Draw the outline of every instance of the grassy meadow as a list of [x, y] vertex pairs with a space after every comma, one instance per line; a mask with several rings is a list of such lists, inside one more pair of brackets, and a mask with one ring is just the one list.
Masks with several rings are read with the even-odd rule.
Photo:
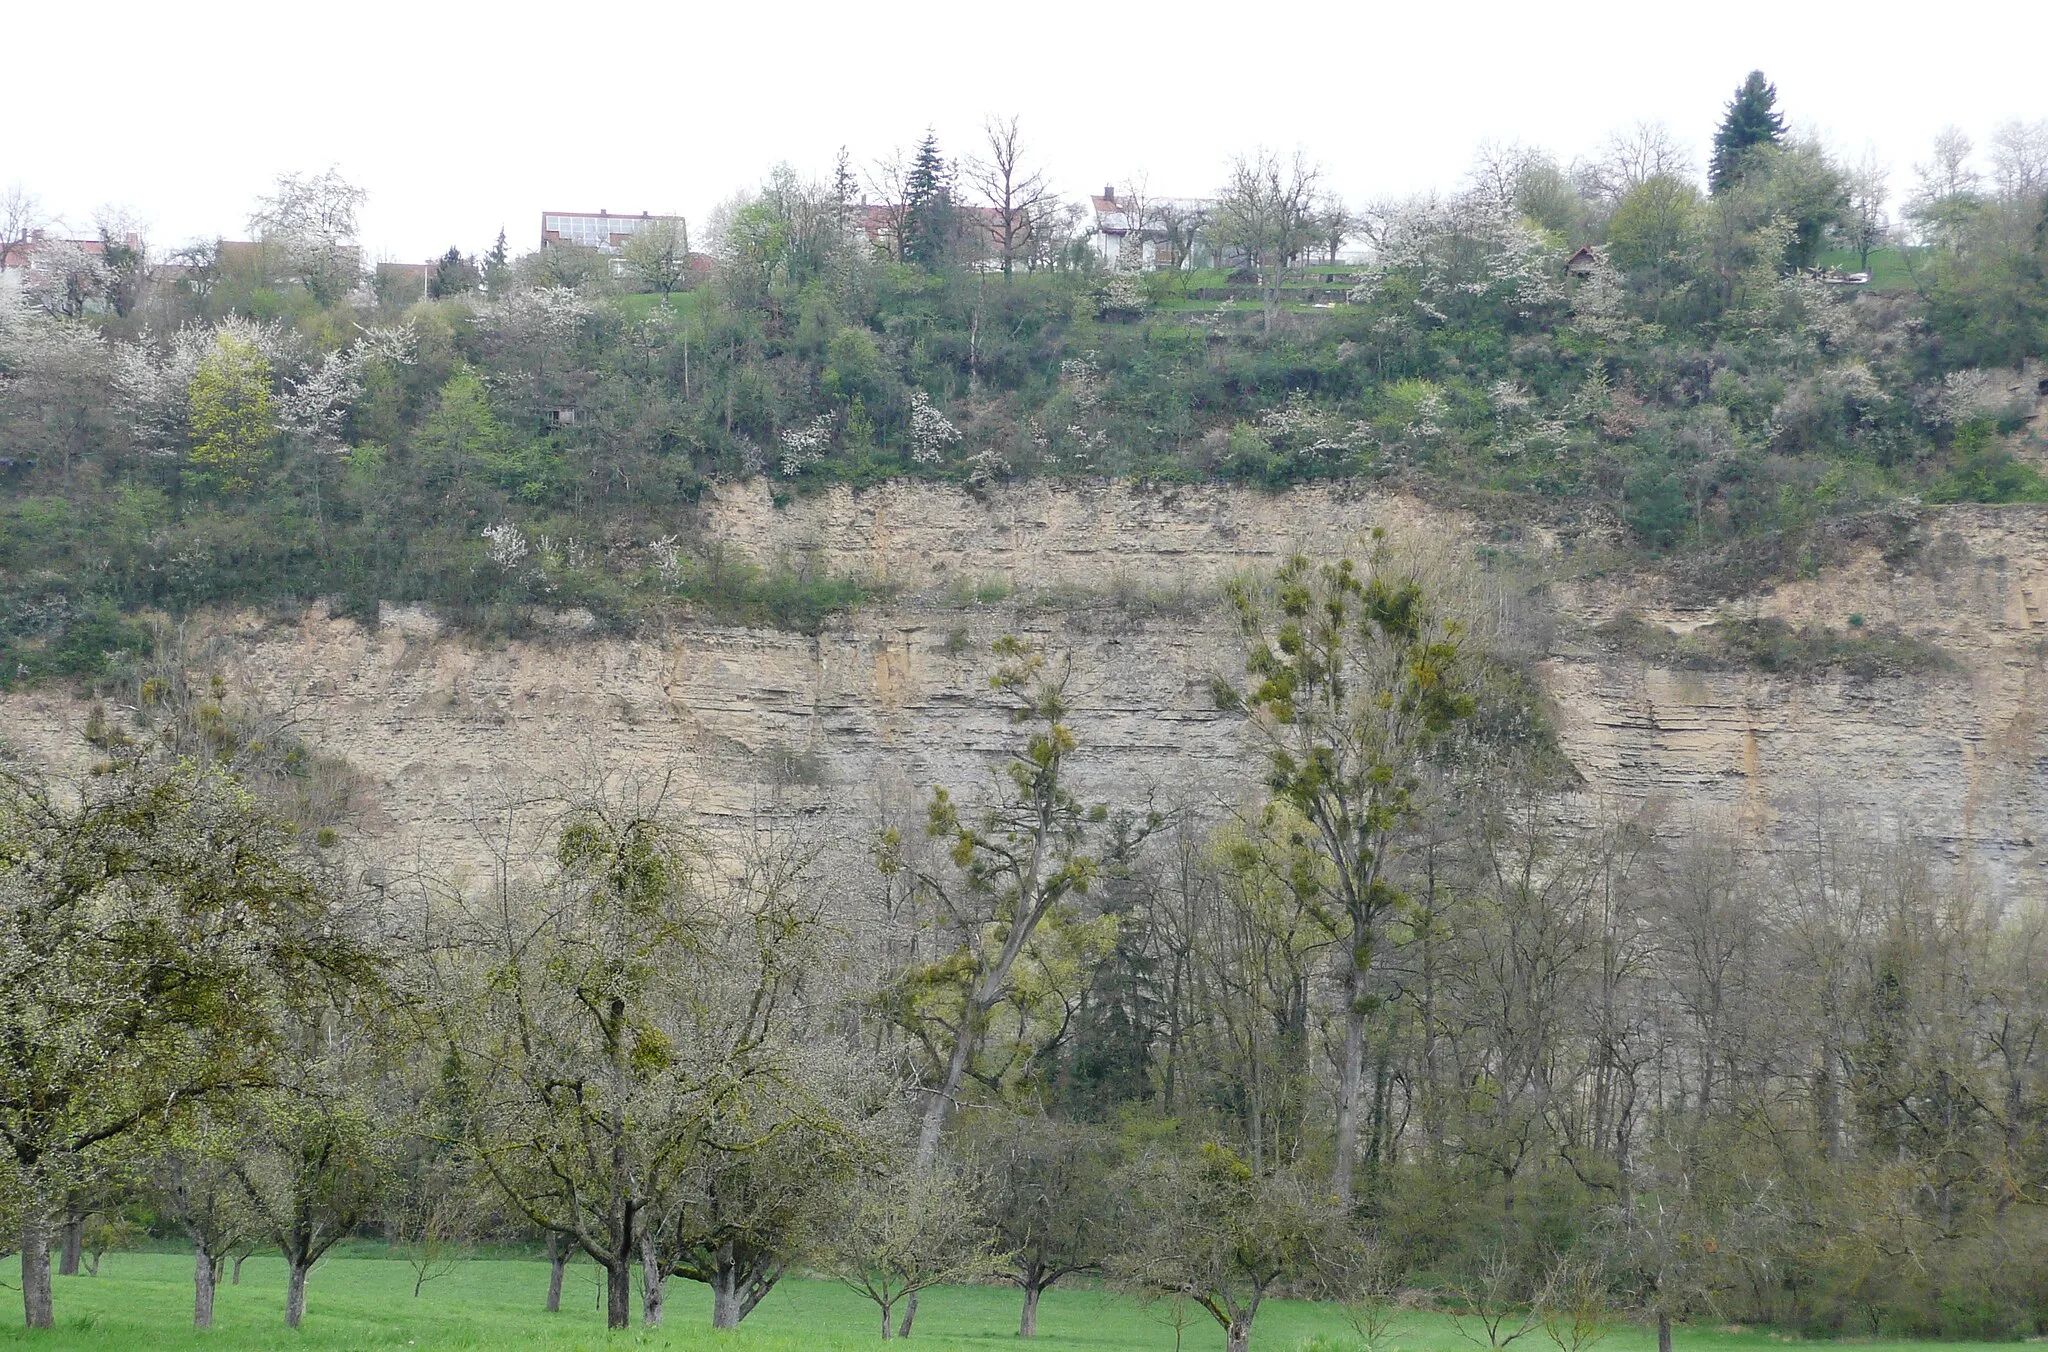
[[[708, 1294], [693, 1282], [672, 1283], [666, 1327], [610, 1334], [603, 1325], [596, 1268], [572, 1264], [558, 1316], [541, 1311], [547, 1272], [539, 1261], [481, 1259], [462, 1263], [412, 1296], [413, 1273], [406, 1263], [375, 1257], [333, 1257], [311, 1279], [305, 1325], [294, 1335], [282, 1323], [284, 1273], [281, 1262], [260, 1255], [247, 1261], [240, 1286], [221, 1286], [211, 1333], [192, 1331], [190, 1260], [182, 1254], [117, 1253], [106, 1256], [99, 1275], [57, 1279], [57, 1328], [33, 1335], [19, 1327], [18, 1307], [0, 1329], [0, 1348], [32, 1347], [48, 1352], [118, 1349], [295, 1349], [354, 1352], [358, 1349], [533, 1349], [550, 1352], [624, 1348], [729, 1349], [733, 1352], [832, 1352], [880, 1345], [875, 1306], [830, 1280], [785, 1280], [736, 1335], [710, 1331]], [[1047, 1293], [1035, 1346], [1045, 1352], [1171, 1351], [1177, 1343], [1168, 1312], [1084, 1286]], [[1018, 1297], [1005, 1287], [940, 1288], [924, 1297], [911, 1347], [931, 1352], [1017, 1347]], [[1256, 1352], [1346, 1352], [1357, 1344], [1338, 1311], [1308, 1302], [1274, 1301], [1261, 1310], [1251, 1343]], [[1389, 1346], [1395, 1352], [1469, 1352], [1473, 1345], [1443, 1315], [1411, 1314], [1398, 1320]], [[1681, 1328], [1678, 1352], [1741, 1352], [1783, 1344], [1782, 1336], [1727, 1329]], [[1221, 1330], [1192, 1308], [1179, 1344], [1191, 1352], [1222, 1347]], [[1601, 1346], [1602, 1352], [1651, 1352], [1655, 1336], [1647, 1329], [1622, 1324]], [[1519, 1343], [1528, 1352], [1549, 1352], [1539, 1329]], [[1863, 1342], [1866, 1349], [1906, 1345]]]

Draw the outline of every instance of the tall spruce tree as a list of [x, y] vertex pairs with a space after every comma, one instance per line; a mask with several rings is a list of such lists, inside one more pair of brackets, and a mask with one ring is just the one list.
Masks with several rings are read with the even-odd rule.
[[482, 288], [494, 298], [501, 298], [510, 290], [510, 274], [509, 253], [505, 229], [501, 226], [494, 244], [485, 256], [482, 272]]
[[1755, 146], [1781, 143], [1785, 133], [1784, 119], [1776, 110], [1777, 91], [1760, 70], [1753, 70], [1739, 87], [1728, 105], [1723, 121], [1714, 138], [1714, 149], [1709, 176], [1711, 192], [1718, 194], [1740, 178], [1742, 160]]
[[928, 130], [916, 151], [906, 182], [903, 251], [904, 259], [929, 269], [937, 266], [946, 256], [954, 230], [953, 187], [951, 169], [940, 152], [934, 131]]

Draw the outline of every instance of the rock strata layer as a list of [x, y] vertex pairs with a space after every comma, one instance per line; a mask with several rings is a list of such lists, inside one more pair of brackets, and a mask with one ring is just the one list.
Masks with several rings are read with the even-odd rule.
[[[365, 775], [374, 800], [365, 847], [472, 873], [489, 864], [475, 822], [511, 787], [543, 792], [604, 770], [670, 777], [674, 792], [714, 824], [793, 814], [854, 828], [883, 806], [907, 811], [931, 784], [973, 792], [1011, 731], [987, 684], [989, 642], [1006, 632], [1038, 638], [1070, 659], [1084, 792], [1122, 800], [1232, 797], [1244, 793], [1253, 754], [1238, 718], [1215, 709], [1211, 678], [1241, 671], [1234, 628], [1215, 598], [1227, 576], [1300, 552], [1327, 556], [1360, 549], [1375, 526], [1481, 543], [1475, 523], [1369, 490], [1318, 487], [1273, 496], [1238, 489], [1026, 486], [979, 495], [908, 483], [773, 506], [760, 485], [730, 490], [704, 508], [703, 528], [749, 559], [873, 577], [891, 597], [833, 622], [818, 636], [690, 623], [633, 640], [582, 634], [570, 616], [544, 639], [485, 645], [449, 632], [419, 609], [388, 609], [377, 626], [330, 618], [317, 607], [289, 625], [220, 616], [196, 650], [246, 698], [292, 714], [297, 734]], [[1923, 546], [1898, 563], [1870, 548], [1818, 577], [1707, 608], [1681, 606], [1652, 578], [1611, 577], [1550, 587], [1556, 633], [1539, 668], [1564, 748], [1587, 781], [1577, 814], [1656, 803], [1665, 820], [1733, 818], [1769, 841], [1819, 801], [1877, 828], [1931, 838], [2008, 894], [2043, 888], [2043, 627], [2048, 624], [2048, 508], [1948, 508], [1928, 518]], [[1843, 630], [1890, 625], [1943, 651], [1954, 667], [1883, 678], [1673, 669], [1603, 646], [1595, 627], [1624, 613], [1681, 632], [1727, 611]], [[0, 735], [33, 760], [78, 765], [86, 705], [48, 688], [0, 698]], [[1535, 532], [1521, 546], [1536, 557], [1557, 546]]]

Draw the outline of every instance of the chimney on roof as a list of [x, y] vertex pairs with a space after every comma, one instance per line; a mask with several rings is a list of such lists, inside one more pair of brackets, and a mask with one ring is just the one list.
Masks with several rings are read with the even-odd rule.
[[1109, 202], [1116, 202], [1114, 185], [1105, 185], [1103, 196]]

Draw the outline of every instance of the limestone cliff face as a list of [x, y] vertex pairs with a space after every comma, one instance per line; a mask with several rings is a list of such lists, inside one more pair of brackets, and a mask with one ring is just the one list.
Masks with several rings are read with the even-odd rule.
[[[930, 485], [900, 485], [774, 507], [760, 487], [733, 489], [706, 506], [703, 527], [749, 557], [872, 576], [893, 586], [892, 599], [839, 620], [817, 637], [689, 623], [637, 640], [574, 636], [481, 646], [415, 611], [392, 611], [374, 628], [312, 612], [286, 626], [223, 618], [211, 628], [203, 659], [250, 698], [293, 713], [300, 735], [364, 773], [377, 799], [365, 844], [451, 869], [483, 864], [473, 816], [508, 785], [543, 790], [607, 767], [671, 774], [679, 791], [713, 822], [792, 812], [851, 826], [885, 802], [909, 803], [933, 783], [973, 791], [1010, 731], [987, 687], [989, 641], [1006, 632], [1040, 637], [1070, 658], [1085, 789], [1096, 796], [1225, 797], [1243, 793], [1250, 749], [1237, 719], [1213, 708], [1211, 675], [1240, 673], [1233, 627], [1213, 598], [1224, 576], [1298, 552], [1326, 555], [1357, 549], [1373, 526], [1474, 535], [1471, 523], [1370, 491], [1322, 487], [1273, 496], [1232, 489], [1022, 486], [979, 497]], [[1818, 578], [1727, 603], [1744, 612], [1844, 627], [1853, 613], [1939, 644], [1956, 670], [1879, 680], [1782, 678], [1749, 671], [1672, 671], [1602, 649], [1590, 627], [1625, 610], [1678, 629], [1713, 618], [1638, 578], [1555, 586], [1556, 636], [1540, 666], [1566, 750], [1587, 780], [1586, 803], [1661, 801], [1668, 816], [1735, 815], [1767, 837], [1787, 812], [1820, 797], [1871, 821], [1937, 839], [2008, 889], [2042, 890], [2048, 799], [2042, 781], [2043, 626], [2048, 624], [2048, 510], [1955, 507], [1930, 518], [1927, 545], [1898, 569], [1873, 550]], [[0, 734], [32, 758], [77, 761], [84, 706], [51, 690], [0, 699]], [[1538, 554], [1554, 546], [1534, 531], [1523, 547]]]

